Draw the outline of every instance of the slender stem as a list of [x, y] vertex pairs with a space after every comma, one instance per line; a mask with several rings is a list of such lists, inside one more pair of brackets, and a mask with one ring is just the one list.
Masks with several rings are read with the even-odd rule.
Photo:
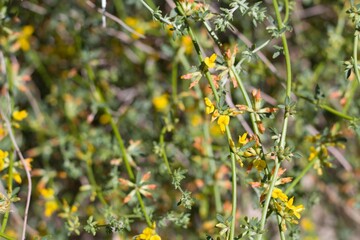
[[358, 121], [360, 119], [346, 114], [335, 109], [325, 104], [319, 104], [314, 100], [311, 99], [307, 97], [302, 95], [298, 95], [298, 97], [303, 98], [303, 99], [308, 101], [314, 104], [318, 107], [327, 111], [337, 116], [346, 120], [354, 121]]
[[354, 41], [353, 58], [353, 65], [356, 78], [359, 84], [360, 84], [360, 76], [358, 68], [357, 53], [358, 44], [359, 36], [360, 32], [357, 30], [356, 29], [354, 36]]
[[87, 174], [89, 178], [89, 180], [93, 188], [95, 188], [95, 193], [96, 191], [97, 196], [103, 205], [108, 206], [107, 202], [106, 201], [103, 196], [102, 192], [97, 184], [92, 167], [92, 162], [91, 158], [87, 158], [89, 159], [86, 159], [86, 164]]
[[[232, 219], [230, 229], [230, 234], [229, 239], [233, 239], [234, 238], [235, 230], [236, 212], [237, 204], [237, 193], [236, 184], [237, 180], [236, 171], [236, 162], [234, 153], [230, 153], [231, 158], [232, 178]], [[198, 58], [200, 62], [203, 62], [203, 59], [201, 49], [196, 37], [195, 36], [190, 25], [187, 20], [181, 5], [178, 0], [175, 3], [180, 12], [185, 18], [186, 26], [189, 34], [193, 42], [194, 47], [197, 53]], [[214, 95], [215, 100], [217, 103], [221, 100], [218, 94], [209, 71], [206, 71], [205, 76], [211, 88]], [[228, 126], [226, 126], [226, 134], [229, 142], [231, 141], [233, 142], [230, 131]]]
[[166, 152], [164, 141], [164, 136], [167, 130], [166, 129], [166, 125], [162, 130], [160, 136], [159, 142], [161, 150], [161, 155], [164, 161], [167, 168], [168, 172], [171, 176], [173, 175], [172, 171], [170, 167]]
[[287, 188], [284, 193], [287, 194], [293, 189], [304, 176], [312, 167], [315, 164], [316, 160], [316, 159], [311, 160], [313, 161], [309, 161], [305, 168], [301, 171], [301, 173], [297, 175], [297, 176]]
[[266, 217], [267, 215], [270, 202], [272, 194], [276, 181], [278, 173], [280, 166], [279, 160], [277, 158], [275, 161], [275, 169], [273, 174], [271, 177], [269, 189], [266, 197], [265, 202], [263, 206], [262, 212], [262, 216], [260, 222], [260, 226], [259, 230], [260, 234], [258, 234], [257, 239], [260, 240], [262, 239], [262, 233], [264, 230], [265, 225], [266, 221]]
[[[230, 234], [229, 239], [234, 239], [235, 229], [236, 216], [237, 200], [237, 184], [236, 165], [236, 161], [234, 153], [231, 153], [231, 162], [232, 182], [232, 206], [231, 217], [232, 215], [230, 230]], [[231, 139], [231, 134], [229, 129], [227, 126], [226, 131], [226, 132], [228, 139]]]
[[[110, 110], [106, 105], [104, 108], [105, 113], [110, 116], [110, 123], [113, 131], [117, 140], [125, 165], [128, 174], [131, 181], [135, 181], [135, 176], [130, 165], [129, 159], [128, 158], [127, 151], [125, 147], [123, 139], [114, 120], [112, 115], [110, 114]], [[106, 101], [103, 95], [99, 89], [94, 86], [95, 88], [95, 95], [96, 93], [95, 99], [104, 104], [106, 103]], [[89, 65], [87, 67], [88, 77], [94, 85], [95, 77], [94, 73]], [[152, 227], [152, 225], [149, 217], [146, 211], [145, 212], [145, 207], [142, 206], [141, 208], [143, 211], [144, 216], [147, 223], [149, 227]], [[137, 194], [137, 198], [140, 204], [140, 205], [144, 205], [141, 195], [142, 194]]]
[[[8, 190], [8, 195], [10, 195], [12, 194], [13, 180], [13, 174], [14, 156], [13, 151], [11, 151], [10, 154], [9, 159], [8, 176], [7, 182]], [[7, 225], [8, 220], [10, 213], [10, 211], [7, 211], [4, 215], [4, 217], [2, 223], [1, 229], [1, 233], [4, 233]]]
[[177, 85], [178, 69], [178, 63], [176, 62], [174, 62], [172, 66], [172, 73], [171, 77], [172, 83], [172, 97], [175, 104], [176, 104], [178, 100], [177, 91]]
[[282, 22], [285, 23], [287, 23], [289, 19], [289, 4], [288, 0], [284, 0], [285, 6], [285, 13], [284, 18]]
[[24, 219], [22, 231], [22, 235], [21, 240], [25, 240], [28, 215], [31, 200], [32, 188], [32, 181], [30, 171], [27, 164], [17, 143], [11, 127], [11, 124], [2, 109], [0, 109], [0, 114], [2, 115], [2, 119], [5, 121], [7, 130], [14, 148], [18, 155], [25, 170], [28, 182], [28, 188], [26, 204], [24, 214]]
[[137, 200], [138, 198], [139, 203], [143, 213], [148, 226], [151, 227], [152, 227], [152, 224], [150, 219], [146, 211], [146, 209], [140, 193], [139, 190], [136, 190]]
[[123, 159], [125, 164], [126, 169], [129, 176], [130, 180], [135, 180], [135, 176], [130, 165], [128, 158], [127, 151], [126, 151], [122, 137], [114, 120], [113, 121], [113, 117], [109, 114], [109, 110], [106, 108], [107, 115], [108, 113], [110, 117], [110, 123], [113, 131], [118, 142], [120, 150], [122, 154]]
[[15, 238], [10, 237], [4, 234], [5, 233], [0, 233], [0, 237], [7, 240], [15, 240]]
[[[259, 232], [263, 232], [265, 226], [266, 218], [273, 189], [274, 189], [275, 183], [277, 179], [277, 175], [281, 164], [278, 157], [275, 160], [275, 169], [274, 173], [271, 178], [270, 185], [263, 208]], [[289, 98], [291, 97], [292, 73], [291, 70], [291, 66], [290, 55], [285, 34], [286, 33], [282, 33], [281, 37], [283, 45], [286, 64], [287, 77], [286, 86], [286, 97]], [[287, 111], [285, 111], [281, 137], [279, 145], [280, 149], [284, 148], [286, 144], [286, 139], [288, 126], [289, 114]], [[279, 29], [283, 28], [283, 22], [281, 19], [280, 11], [278, 5], [277, 0], [273, 0], [273, 4]], [[281, 238], [285, 236], [284, 235], [281, 228], [279, 228]], [[258, 240], [262, 239], [262, 233], [260, 233], [257, 238]], [[288, 4], [286, 6], [288, 9]]]

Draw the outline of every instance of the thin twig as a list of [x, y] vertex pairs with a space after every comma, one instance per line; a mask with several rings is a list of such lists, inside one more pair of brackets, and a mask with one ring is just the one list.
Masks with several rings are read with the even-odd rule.
[[12, 131], [11, 124], [10, 122], [4, 113], [2, 109], [0, 109], [0, 111], [2, 118], [5, 122], [6, 127], [11, 140], [16, 152], [20, 158], [22, 164], [25, 170], [28, 182], [28, 189], [26, 205], [24, 215], [24, 222], [22, 232], [22, 240], [25, 240], [27, 221], [29, 208], [30, 204], [32, 189], [32, 184], [30, 172], [30, 169], [28, 169], [28, 166], [17, 143], [14, 135]]
[[146, 38], [144, 35], [137, 32], [120, 19], [117, 17], [113, 15], [106, 11], [105, 11], [101, 8], [97, 8], [95, 4], [90, 1], [86, 1], [86, 4], [90, 7], [97, 10], [100, 13], [104, 15], [110, 19], [114, 21], [120, 25], [125, 29], [133, 34], [137, 35], [139, 37], [144, 39]]

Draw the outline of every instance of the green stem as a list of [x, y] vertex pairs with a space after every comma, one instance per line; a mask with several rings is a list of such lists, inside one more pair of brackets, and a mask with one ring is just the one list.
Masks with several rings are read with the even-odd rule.
[[[130, 165], [130, 164], [127, 153], [124, 143], [123, 139], [113, 118], [108, 107], [106, 105], [104, 108], [105, 113], [110, 116], [110, 123], [113, 131], [117, 140], [125, 165], [128, 174], [131, 181], [135, 181], [135, 176]], [[90, 66], [88, 64], [87, 68], [88, 76], [90, 80], [94, 85], [95, 91], [94, 98], [98, 101], [103, 104], [106, 104], [106, 101], [103, 95], [100, 90], [96, 87], [94, 83], [95, 81], [95, 75]], [[142, 206], [141, 208], [143, 211], [144, 216], [149, 227], [152, 227], [152, 225], [149, 217], [145, 209], [142, 198], [140, 194], [137, 194], [137, 198], [139, 202]]]
[[354, 121], [358, 121], [360, 119], [346, 114], [335, 109], [325, 104], [320, 104], [316, 102], [317, 101], [311, 99], [307, 97], [302, 95], [299, 95], [297, 96], [312, 103], [318, 107], [331, 113], [337, 116], [346, 120]]
[[167, 126], [163, 127], [162, 132], [161, 130], [160, 138], [159, 142], [161, 150], [161, 155], [164, 161], [167, 168], [168, 172], [171, 176], [173, 175], [172, 171], [170, 167], [166, 152], [164, 141], [164, 136], [167, 130], [166, 131], [166, 127]]
[[4, 234], [5, 233], [0, 233], [0, 237], [7, 240], [15, 240], [15, 238], [10, 237]]
[[92, 167], [92, 162], [91, 158], [87, 158], [89, 159], [86, 159], [86, 164], [87, 174], [89, 178], [90, 183], [95, 190], [97, 196], [103, 205], [104, 204], [105, 206], [109, 206], [104, 198], [101, 190], [97, 184]]
[[[14, 150], [10, 151], [8, 173], [7, 185], [8, 187], [8, 195], [10, 195], [12, 194], [13, 182], [13, 174], [14, 156], [13, 151]], [[10, 213], [10, 211], [6, 211], [4, 215], [1, 227], [1, 233], [4, 233], [6, 228]]]
[[284, 20], [281, 22], [286, 23], [287, 23], [289, 18], [289, 4], [288, 0], [286, 0], [284, 1], [285, 5], [285, 11]]
[[[260, 233], [257, 238], [258, 240], [262, 239], [262, 233], [264, 229], [268, 210], [271, 199], [272, 192], [274, 188], [277, 177], [278, 171], [281, 164], [278, 157], [275, 160], [275, 170], [270, 182], [270, 186], [268, 192], [262, 212], [262, 217], [260, 223], [260, 230], [259, 228]], [[285, 59], [286, 63], [287, 78], [286, 85], [286, 98], [290, 98], [291, 96], [292, 76], [291, 67], [290, 55], [285, 34], [286, 33], [282, 33], [281, 37], [284, 50]], [[281, 137], [279, 145], [280, 149], [284, 149], [286, 144], [286, 140], [288, 125], [289, 113], [285, 110]], [[283, 28], [283, 22], [281, 19], [280, 11], [278, 5], [277, 0], [273, 0], [273, 4], [279, 29]], [[283, 235], [281, 227], [279, 229], [281, 238], [285, 240], [284, 233]], [[280, 221], [281, 223], [281, 218]]]
[[172, 96], [174, 104], [176, 105], [178, 101], [177, 90], [177, 85], [178, 69], [178, 63], [176, 62], [174, 62], [172, 66], [172, 73], [171, 77], [172, 83]]
[[152, 224], [150, 219], [146, 211], [146, 209], [140, 193], [139, 190], [136, 190], [136, 194], [141, 208], [143, 213], [148, 226], [148, 227], [152, 227]]
[[123, 139], [117, 127], [113, 118], [110, 114], [108, 109], [106, 107], [106, 112], [110, 117], [110, 123], [113, 131], [118, 142], [120, 150], [122, 154], [123, 159], [125, 164], [126, 169], [129, 176], [130, 180], [135, 180], [135, 176], [133, 172], [129, 162], [127, 153], [126, 149], [124, 145]]
[[357, 53], [358, 44], [359, 36], [360, 32], [357, 30], [356, 29], [354, 37], [354, 41], [353, 58], [353, 63], [355, 75], [358, 82], [360, 85], [360, 76], [358, 68]]
[[[237, 183], [236, 168], [236, 164], [235, 157], [234, 153], [230, 152], [231, 157], [232, 179], [232, 219], [230, 229], [230, 239], [234, 239], [235, 228], [236, 212], [237, 204], [236, 181]], [[193, 32], [188, 21], [187, 20], [181, 5], [179, 1], [175, 1], [176, 5], [181, 14], [185, 17], [186, 26], [189, 34], [193, 42], [194, 47], [197, 53], [198, 59], [202, 64], [203, 60], [201, 49], [196, 37]], [[205, 75], [214, 95], [215, 100], [217, 103], [221, 100], [218, 94], [209, 71], [206, 71]], [[233, 142], [230, 131], [228, 126], [226, 126], [226, 134], [229, 142]]]
[[297, 175], [297, 176], [287, 188], [284, 193], [287, 194], [292, 190], [305, 175], [312, 167], [315, 163], [316, 161], [314, 158], [311, 162], [310, 160], [304, 169], [303, 169], [301, 173]]

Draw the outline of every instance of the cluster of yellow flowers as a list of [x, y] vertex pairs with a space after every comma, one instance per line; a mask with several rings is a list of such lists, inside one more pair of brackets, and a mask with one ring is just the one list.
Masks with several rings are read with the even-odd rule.
[[45, 200], [45, 209], [44, 213], [46, 217], [50, 217], [53, 213], [59, 209], [59, 206], [55, 198], [55, 194], [53, 189], [51, 188], [40, 188], [39, 191], [41, 195]]
[[212, 112], [212, 121], [213, 121], [218, 118], [217, 123], [219, 126], [222, 133], [224, 133], [227, 125], [228, 127], [230, 120], [230, 119], [229, 115], [223, 115], [219, 113], [217, 109], [215, 111], [215, 107], [209, 98], [205, 98], [204, 101], [205, 101], [206, 109], [205, 108], [206, 114], [211, 114]]
[[272, 197], [275, 201], [274, 202], [275, 207], [277, 212], [282, 218], [281, 226], [284, 231], [286, 230], [286, 222], [289, 222], [293, 224], [298, 224], [297, 220], [301, 218], [301, 217], [300, 213], [304, 210], [305, 210], [304, 206], [301, 204], [297, 206], [293, 205], [294, 200], [294, 196], [289, 199], [286, 194], [282, 192], [282, 190], [278, 188], [274, 188], [273, 192], [272, 193]]
[[136, 240], [161, 240], [161, 237], [157, 234], [155, 228], [156, 230], [156, 224], [154, 223], [152, 227], [146, 227], [141, 234], [136, 237]]

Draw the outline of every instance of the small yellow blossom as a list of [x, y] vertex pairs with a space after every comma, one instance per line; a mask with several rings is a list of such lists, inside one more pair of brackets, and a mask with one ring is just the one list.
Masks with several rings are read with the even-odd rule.
[[30, 37], [34, 31], [34, 27], [30, 25], [26, 25], [28, 26], [24, 26], [18, 38], [17, 44], [18, 44], [23, 51], [28, 51], [30, 49], [30, 45], [29, 40]]
[[6, 137], [6, 132], [2, 125], [0, 125], [0, 141], [5, 135]]
[[311, 161], [318, 155], [318, 153], [314, 147], [312, 145], [310, 148], [310, 154], [308, 160]]
[[100, 124], [105, 125], [109, 123], [111, 119], [110, 115], [108, 114], [102, 114], [99, 119]]
[[298, 219], [300, 219], [301, 215], [299, 214], [304, 210], [305, 210], [304, 206], [302, 204], [297, 206], [294, 206], [293, 203], [294, 197], [292, 197], [288, 202], [287, 200], [286, 207], [291, 210], [293, 215]]
[[51, 188], [43, 188], [39, 190], [39, 191], [41, 195], [42, 196], [46, 199], [50, 199], [54, 197], [54, 190]]
[[141, 234], [136, 237], [136, 240], [161, 240], [161, 237], [158, 235], [157, 234], [155, 230], [156, 227], [155, 222], [151, 228], [149, 227], [145, 228]]
[[20, 111], [14, 111], [12, 115], [14, 119], [14, 120], [18, 121], [22, 121], [24, 119], [28, 116], [28, 114], [26, 110], [22, 110]]
[[23, 183], [22, 182], [22, 180], [20, 174], [17, 172], [13, 172], [13, 178], [15, 181], [16, 182], [19, 184]]
[[314, 223], [310, 220], [312, 219], [307, 218], [303, 218], [300, 223], [302, 228], [307, 232], [312, 232], [315, 230]]
[[50, 200], [45, 203], [45, 213], [44, 211], [45, 216], [49, 217], [56, 211], [57, 211], [59, 207], [57, 202], [54, 200]]
[[181, 44], [182, 46], [185, 50], [185, 54], [191, 54], [193, 49], [193, 44], [192, 40], [190, 36], [183, 36], [181, 39]]
[[167, 94], [163, 94], [157, 97], [154, 97], [152, 101], [153, 105], [158, 112], [164, 112], [167, 108], [169, 104], [168, 96]]
[[226, 126], [228, 126], [230, 121], [230, 117], [227, 115], [220, 115], [217, 121], [217, 122], [220, 127], [221, 132], [224, 133], [225, 131]]
[[238, 139], [239, 144], [244, 145], [248, 142], [247, 138], [247, 134], [249, 133], [245, 132], [242, 136], [239, 136], [239, 141]]
[[209, 114], [213, 112], [215, 108], [215, 107], [209, 98], [205, 97], [207, 98], [204, 98], [205, 103], [206, 107], [205, 111], [207, 115], [208, 114]]
[[8, 152], [6, 151], [4, 151], [0, 149], [0, 160], [3, 160], [8, 157]]
[[259, 159], [255, 159], [253, 163], [253, 166], [260, 172], [265, 169], [266, 165], [266, 162], [263, 160]]
[[208, 68], [213, 68], [215, 67], [215, 63], [217, 56], [215, 53], [213, 54], [209, 57], [206, 57], [204, 60], [204, 62]]
[[191, 118], [191, 125], [195, 127], [200, 125], [202, 122], [202, 117], [198, 114], [194, 114], [196, 115], [192, 115]]
[[274, 188], [273, 192], [272, 193], [272, 198], [276, 199], [278, 198], [284, 202], [287, 202], [288, 198], [288, 196], [284, 193], [283, 193], [281, 189], [277, 188]]

